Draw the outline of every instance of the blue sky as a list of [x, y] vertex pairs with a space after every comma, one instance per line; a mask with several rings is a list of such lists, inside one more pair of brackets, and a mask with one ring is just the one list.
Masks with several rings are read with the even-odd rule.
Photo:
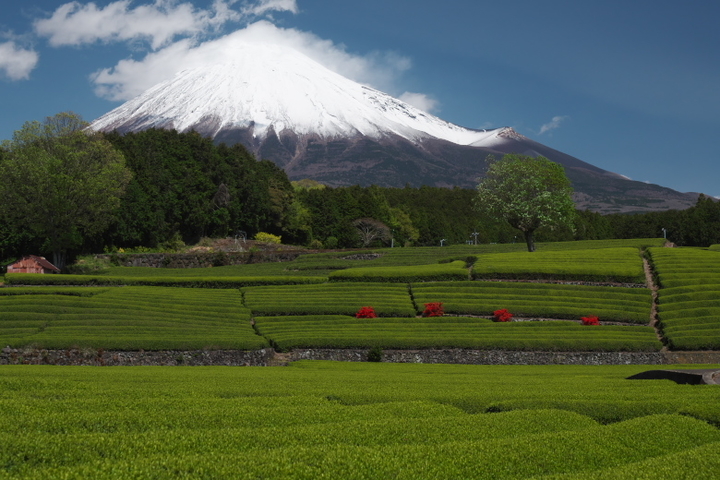
[[177, 71], [221, 56], [224, 38], [246, 28], [271, 41], [288, 42], [338, 72], [415, 104], [446, 120], [472, 129], [511, 126], [526, 136], [605, 169], [681, 191], [696, 191], [720, 197], [720, 40], [720, 1], [700, 0], [682, 3], [662, 0], [585, 1], [535, 0], [446, 0], [442, 2], [415, 0], [365, 0], [357, 3], [332, 0], [154, 0], [88, 1], [25, 0], [0, 6], [0, 139], [7, 139], [26, 122], [71, 109], [90, 121]]

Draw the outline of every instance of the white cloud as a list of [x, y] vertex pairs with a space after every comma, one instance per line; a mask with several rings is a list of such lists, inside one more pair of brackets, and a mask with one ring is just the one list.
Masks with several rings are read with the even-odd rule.
[[539, 133], [541, 135], [549, 131], [559, 128], [561, 123], [565, 120], [569, 118], [568, 116], [554, 116], [551, 121], [541, 126]]
[[426, 112], [431, 113], [437, 109], [439, 105], [439, 102], [425, 94], [419, 93], [409, 92], [405, 92], [398, 98], [401, 100]]
[[253, 5], [246, 5], [242, 12], [248, 15], [260, 16], [272, 11], [287, 11], [296, 14], [298, 13], [298, 8], [295, 0], [261, 0]]
[[[51, 46], [79, 46], [96, 43], [127, 42], [136, 47], [139, 41], [147, 42], [152, 49], [139, 59], [137, 49], [132, 57], [122, 60], [112, 67], [102, 69], [91, 75], [98, 95], [116, 101], [130, 99], [182, 70], [231, 61], [238, 45], [256, 42], [276, 44], [296, 49], [328, 68], [353, 80], [391, 93], [399, 75], [411, 67], [410, 58], [393, 52], [377, 51], [362, 55], [349, 52], [345, 46], [319, 37], [312, 33], [289, 28], [281, 28], [262, 18], [273, 20], [271, 14], [278, 12], [298, 13], [297, 0], [214, 0], [211, 7], [199, 10], [188, 0], [151, 0], [137, 6], [133, 0], [117, 0], [104, 6], [76, 1], [64, 4], [56, 9], [52, 15], [34, 22], [35, 31], [39, 36], [47, 37]], [[437, 102], [426, 95], [407, 92], [405, 99], [422, 109], [429, 111], [437, 107]], [[245, 27], [225, 35], [227, 24], [245, 24]]]
[[291, 29], [281, 28], [262, 20], [227, 35], [200, 43], [190, 39], [183, 39], [150, 53], [140, 60], [128, 59], [120, 61], [113, 67], [96, 71], [91, 78], [96, 86], [96, 94], [115, 101], [128, 100], [143, 92], [154, 85], [170, 78], [179, 71], [214, 64], [231, 62], [239, 44], [268, 43], [294, 48], [328, 68], [350, 79], [382, 89], [390, 90], [398, 75], [410, 67], [410, 59], [391, 52], [374, 52], [364, 56], [349, 53], [344, 46], [320, 38], [312, 33]]
[[240, 13], [231, 8], [238, 0], [215, 0], [210, 9], [197, 9], [192, 3], [175, 0], [159, 0], [131, 8], [132, 0], [118, 0], [100, 8], [94, 3], [81, 4], [78, 0], [64, 4], [56, 9], [51, 17], [34, 21], [35, 32], [41, 36], [48, 37], [51, 46], [76, 46], [101, 42], [112, 42], [145, 40], [149, 42], [152, 49], [156, 50], [171, 43], [176, 37], [199, 37], [212, 32], [216, 32], [225, 24], [263, 15], [275, 11], [289, 11], [297, 14], [296, 0], [261, 0], [244, 4]]
[[39, 60], [39, 56], [37, 52], [19, 47], [15, 42], [10, 41], [8, 42], [0, 43], [0, 74], [3, 74], [12, 80], [20, 80], [29, 78], [29, 75], [36, 66]]

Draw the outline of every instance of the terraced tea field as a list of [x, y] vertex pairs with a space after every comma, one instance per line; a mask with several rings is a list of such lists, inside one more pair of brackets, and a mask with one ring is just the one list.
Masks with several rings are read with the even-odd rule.
[[506, 308], [517, 316], [526, 317], [538, 317], [579, 320], [582, 316], [595, 315], [606, 321], [625, 322], [639, 324], [648, 324], [650, 320], [651, 292], [645, 288], [631, 288], [515, 282], [499, 282], [470, 281], [466, 282], [433, 282], [413, 284], [411, 290], [417, 305], [433, 302], [443, 302], [446, 313], [461, 315], [491, 315], [495, 310]]
[[720, 350], [720, 251], [695, 248], [669, 249], [652, 248], [650, 253], [657, 272], [660, 285], [658, 311], [662, 329], [672, 348], [683, 350], [708, 349]]
[[[219, 348], [255, 349], [271, 344], [282, 350], [311, 347], [460, 348], [553, 351], [655, 351], [663, 346], [650, 327], [652, 298], [649, 288], [642, 288], [644, 273], [640, 249], [649, 246], [661, 285], [659, 311], [667, 346], [673, 349], [716, 349], [720, 346], [719, 319], [713, 275], [719, 275], [718, 253], [711, 250], [657, 248], [662, 239], [545, 243], [533, 255], [521, 251], [522, 245], [468, 245], [328, 253], [302, 256], [291, 262], [179, 270], [175, 269], [113, 267], [106, 275], [5, 275], [9, 288], [0, 289], [0, 297], [19, 297], [2, 301], [15, 306], [0, 313], [0, 338], [6, 345], [63, 348], [81, 346], [110, 349]], [[15, 287], [11, 285], [34, 283], [38, 285], [132, 285], [136, 286], [77, 290], [71, 295], [60, 295], [59, 287]], [[445, 318], [420, 318], [425, 303], [442, 302]], [[508, 309], [518, 321], [495, 325], [487, 319], [498, 309]], [[380, 319], [355, 319], [355, 313], [370, 305]], [[141, 305], [113, 299], [137, 296], [141, 294], [153, 299]], [[600, 317], [600, 326], [579, 326], [581, 317]], [[236, 292], [213, 298], [212, 290]], [[182, 309], [177, 298], [194, 299]], [[617, 282], [630, 283], [639, 288], [620, 287]], [[175, 293], [167, 286], [189, 287]], [[249, 327], [254, 317], [256, 332]], [[233, 335], [225, 328], [238, 328]]]
[[58, 287], [40, 287], [36, 288], [0, 288], [0, 344], [15, 347], [31, 345], [38, 348], [55, 349], [86, 347], [120, 350], [174, 350], [230, 349], [251, 350], [268, 346], [266, 340], [256, 335], [250, 325], [251, 312], [243, 306], [241, 294], [236, 290], [213, 290], [151, 287], [64, 288]]
[[347, 282], [358, 281], [393, 282], [400, 282], [405, 283], [419, 281], [450, 281], [465, 280], [469, 278], [467, 263], [459, 260], [445, 263], [409, 266], [391, 266], [385, 267], [379, 266], [350, 268], [334, 272], [329, 275], [329, 281], [343, 281]]
[[[627, 380], [647, 366], [489, 366], [319, 362], [303, 361], [284, 367], [114, 367], [0, 366], [0, 479], [239, 478], [392, 478], [715, 479], [720, 468], [720, 389], [715, 385], [679, 385], [667, 380]], [[0, 288], [0, 344], [62, 349], [76, 347], [137, 350], [300, 348], [466, 348], [568, 352], [657, 351], [663, 346], [650, 325], [652, 297], [649, 289], [607, 284], [640, 282], [640, 247], [658, 245], [657, 240], [548, 244], [528, 263], [516, 245], [393, 250], [355, 257], [345, 252], [302, 257], [294, 262], [201, 269], [197, 273], [114, 268], [105, 276], [30, 276], [38, 286]], [[658, 312], [665, 337], [671, 349], [719, 348], [720, 290], [720, 252], [710, 250], [649, 248], [660, 284]], [[511, 265], [521, 279], [569, 279], [572, 284], [508, 281], [504, 265]], [[497, 309], [508, 308], [519, 321], [495, 323], [488, 318]], [[421, 317], [425, 303], [443, 303], [445, 317]], [[356, 311], [372, 305], [378, 318], [355, 318]], [[600, 316], [600, 326], [580, 325], [581, 316]], [[476, 278], [488, 275], [502, 281], [467, 280], [477, 267]], [[26, 282], [26, 276], [10, 275], [10, 283]], [[60, 286], [66, 283], [106, 286]]]
[[386, 349], [461, 348], [488, 350], [538, 351], [657, 351], [662, 347], [651, 327], [606, 326], [591, 328], [576, 323], [560, 321], [499, 323], [483, 318], [449, 316], [420, 318], [359, 318], [337, 315], [306, 315], [302, 316], [255, 316], [256, 329], [277, 348], [285, 351], [297, 348], [363, 348], [380, 347]]
[[501, 254], [490, 254], [482, 256], [473, 267], [473, 279], [533, 279], [576, 280], [586, 281], [644, 283], [645, 279], [642, 262], [638, 249], [629, 247], [584, 250], [520, 252]]
[[720, 390], [714, 386], [677, 385], [666, 380], [626, 380], [645, 368], [640, 366], [485, 366], [300, 362], [284, 368], [163, 367], [124, 367], [110, 368], [26, 366], [0, 366], [0, 478], [27, 479], [70, 478], [116, 479], [123, 478], [328, 478], [361, 479], [373, 478], [436, 479], [530, 478], [713, 479], [720, 468]]
[[250, 287], [243, 289], [245, 304], [255, 315], [291, 315], [314, 314], [335, 314], [354, 315], [361, 307], [372, 305], [379, 316], [415, 316], [415, 309], [410, 298], [407, 285], [397, 284], [353, 283], [351, 284], [332, 284], [285, 286]]

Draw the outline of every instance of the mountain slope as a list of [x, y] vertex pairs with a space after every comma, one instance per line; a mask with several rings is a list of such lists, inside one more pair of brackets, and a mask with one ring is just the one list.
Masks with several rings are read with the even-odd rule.
[[272, 160], [284, 168], [292, 179], [311, 178], [333, 186], [358, 184], [363, 185], [376, 184], [386, 186], [423, 185], [473, 187], [486, 168], [485, 158], [490, 154], [499, 157], [506, 153], [542, 155], [563, 165], [577, 192], [578, 207], [602, 211], [639, 211], [673, 208], [685, 208], [694, 204], [696, 196], [631, 181], [533, 141], [508, 128], [477, 131], [452, 124], [381, 92], [347, 79], [294, 50], [273, 45], [246, 44], [238, 48], [233, 62], [180, 72], [172, 80], [159, 84], [93, 122], [90, 127], [97, 130], [127, 132], [155, 128], [197, 131], [219, 142], [243, 144], [260, 157]]

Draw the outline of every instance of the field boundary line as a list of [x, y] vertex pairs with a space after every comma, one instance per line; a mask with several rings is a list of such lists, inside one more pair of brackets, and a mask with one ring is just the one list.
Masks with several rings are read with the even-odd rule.
[[649, 323], [655, 331], [658, 339], [663, 345], [661, 351], [668, 351], [666, 340], [660, 327], [658, 312], [658, 292], [659, 288], [656, 283], [654, 273], [655, 273], [651, 264], [647, 258], [643, 256], [642, 260], [648, 288], [650, 289], [652, 297], [651, 304], [650, 322]]

